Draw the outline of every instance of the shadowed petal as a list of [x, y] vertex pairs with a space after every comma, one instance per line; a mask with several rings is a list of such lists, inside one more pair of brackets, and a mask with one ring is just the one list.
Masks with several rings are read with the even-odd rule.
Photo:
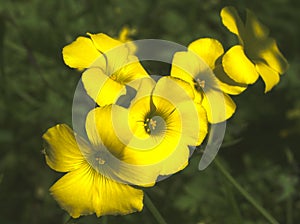
[[263, 63], [256, 63], [256, 68], [258, 72], [262, 78], [265, 84], [265, 93], [269, 91], [279, 82], [280, 78], [278, 72], [277, 72], [269, 67]]

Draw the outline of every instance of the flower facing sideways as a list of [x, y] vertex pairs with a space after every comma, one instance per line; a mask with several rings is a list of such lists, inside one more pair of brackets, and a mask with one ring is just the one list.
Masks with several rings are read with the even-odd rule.
[[274, 39], [269, 37], [269, 30], [263, 25], [262, 25], [251, 11], [247, 9], [246, 23], [243, 23], [234, 7], [224, 7], [221, 12], [222, 23], [233, 33], [239, 38], [239, 44], [232, 47], [226, 52], [222, 59], [222, 64], [227, 75], [236, 82], [244, 84], [253, 84], [260, 75], [265, 84], [265, 92], [269, 91], [278, 83], [280, 78], [279, 75], [283, 74], [288, 69], [288, 64], [286, 60], [279, 50]]
[[[103, 215], [112, 214], [126, 214], [142, 210], [143, 204], [143, 192], [126, 184], [116, 182], [107, 176], [103, 175], [99, 170], [105, 170], [105, 161], [99, 152], [101, 152], [101, 147], [93, 136], [93, 130], [89, 129], [91, 125], [87, 123], [87, 131], [90, 142], [76, 135], [67, 125], [57, 125], [49, 129], [43, 136], [43, 138], [46, 144], [45, 151], [46, 162], [51, 168], [59, 172], [67, 173], [61, 178], [50, 188], [50, 192], [62, 208], [66, 210], [74, 218], [84, 215], [95, 213], [98, 217]], [[87, 162], [87, 158], [88, 160], [98, 164], [98, 170], [96, 169]]]

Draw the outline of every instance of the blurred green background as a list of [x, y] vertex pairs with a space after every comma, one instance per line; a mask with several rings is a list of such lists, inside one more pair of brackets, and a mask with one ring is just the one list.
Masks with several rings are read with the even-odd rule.
[[[165, 39], [185, 45], [200, 37], [211, 37], [219, 39], [227, 49], [236, 40], [221, 24], [219, 13], [223, 6], [233, 5], [243, 14], [246, 7], [254, 11], [261, 21], [270, 28], [271, 34], [277, 41], [279, 47], [290, 63], [290, 67], [277, 86], [269, 94], [264, 94], [264, 87], [261, 80], [238, 97], [233, 97], [238, 107], [235, 115], [227, 124], [227, 131], [224, 144], [219, 153], [218, 158], [235, 179], [271, 214], [281, 223], [300, 223], [299, 163], [300, 159], [299, 145], [300, 141], [300, 50], [299, 39], [300, 3], [296, 0], [240, 0], [236, 1], [222, 0], [188, 0], [184, 1], [174, 0], [154, 1], [138, 0], [125, 1], [121, 0], [54, 0], [50, 1], [34, 0], [0, 0], [0, 194], [0, 224], [28, 223], [33, 224], [63, 224], [70, 218], [57, 204], [49, 194], [48, 189], [62, 174], [52, 171], [45, 163], [42, 151], [42, 134], [50, 127], [58, 123], [66, 123], [71, 125], [72, 99], [80, 74], [64, 65], [61, 53], [63, 47], [87, 32], [95, 33], [102, 32], [117, 37], [119, 32], [125, 25], [137, 30], [132, 39], [153, 38]], [[248, 202], [224, 176], [215, 164], [210, 165], [205, 171], [198, 171], [197, 166], [200, 159], [200, 153], [195, 153], [188, 168], [151, 188], [146, 190], [151, 199], [168, 223], [206, 224], [215, 223], [268, 223], [264, 217]], [[110, 216], [106, 219], [89, 216], [78, 219], [75, 223], [157, 223], [148, 208], [144, 207], [143, 212], [125, 216]]]

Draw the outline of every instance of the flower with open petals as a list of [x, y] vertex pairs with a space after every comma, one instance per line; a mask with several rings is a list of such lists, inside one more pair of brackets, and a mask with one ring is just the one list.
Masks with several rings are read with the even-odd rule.
[[[222, 122], [230, 118], [235, 111], [236, 105], [227, 93], [225, 92], [234, 89], [237, 91], [242, 91], [243, 87], [239, 86], [230, 86], [223, 83], [214, 75], [213, 70], [215, 67], [215, 62], [223, 52], [223, 47], [215, 40], [206, 38], [204, 39], [200, 39], [190, 44], [187, 51], [184, 51], [175, 53], [172, 63], [171, 76], [182, 80], [190, 84], [193, 90], [194, 100], [197, 103], [203, 105], [207, 113], [208, 121], [211, 123], [217, 123]], [[239, 87], [242, 90], [238, 90]]]
[[134, 55], [135, 47], [132, 43], [123, 43], [108, 36], [102, 33], [97, 34], [88, 34], [91, 38], [83, 37], [78, 37], [75, 41], [63, 48], [63, 57], [66, 64], [73, 68], [86, 69], [82, 75], [82, 82], [89, 96], [100, 106], [108, 105], [116, 102], [119, 97], [126, 94], [126, 85], [130, 85], [132, 81], [142, 78], [149, 77], [147, 73], [139, 62], [138, 58]]
[[163, 77], [156, 83], [150, 79], [145, 79], [142, 81], [135, 97], [131, 102], [129, 108], [125, 108], [118, 105], [113, 105], [95, 108], [87, 115], [87, 120], [92, 120], [95, 125], [94, 130], [98, 132], [98, 139], [101, 140], [101, 144], [105, 145], [110, 152], [114, 152], [114, 156], [120, 160], [117, 164], [114, 160], [108, 161], [113, 168], [110, 175], [118, 178], [126, 182], [142, 186], [150, 186], [154, 184], [159, 175], [171, 175], [183, 169], [188, 163], [190, 151], [188, 146], [195, 146], [200, 145], [207, 133], [207, 120], [205, 111], [200, 104], [195, 104], [186, 91], [172, 79], [167, 77]]
[[[99, 171], [106, 169], [105, 157], [102, 156], [101, 151], [102, 146], [96, 140], [98, 136], [94, 136], [94, 131], [88, 127], [94, 127], [86, 121], [87, 133], [89, 137], [89, 141], [84, 140], [83, 138], [77, 135], [66, 125], [58, 125], [49, 129], [43, 136], [46, 143], [45, 151], [46, 161], [51, 168], [59, 172], [64, 172], [68, 173], [61, 178], [50, 188], [50, 192], [62, 208], [66, 210], [74, 218], [84, 215], [95, 213], [98, 217], [103, 215], [112, 214], [126, 214], [141, 210], [143, 206], [143, 192], [128, 185], [123, 183], [119, 183], [104, 175]], [[98, 165], [97, 169], [92, 166], [90, 162]]]
[[251, 11], [247, 10], [246, 22], [244, 24], [238, 14], [234, 7], [224, 7], [221, 12], [222, 23], [233, 33], [239, 38], [239, 44], [232, 47], [226, 52], [222, 59], [222, 63], [224, 70], [230, 78], [239, 83], [246, 84], [254, 84], [260, 75], [265, 84], [265, 92], [270, 91], [279, 81], [281, 73], [282, 74], [287, 70], [288, 66], [287, 61], [278, 49], [275, 39], [269, 37], [269, 30], [263, 25], [262, 25]]

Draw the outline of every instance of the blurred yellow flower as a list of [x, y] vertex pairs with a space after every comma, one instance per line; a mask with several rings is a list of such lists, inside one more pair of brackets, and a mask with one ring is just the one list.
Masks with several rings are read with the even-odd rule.
[[82, 76], [82, 81], [89, 96], [100, 106], [108, 105], [116, 102], [119, 97], [126, 94], [126, 84], [130, 85], [134, 80], [142, 78], [148, 77], [147, 73], [139, 62], [137, 57], [133, 55], [135, 50], [134, 45], [129, 43], [125, 44], [102, 33], [97, 34], [88, 34], [91, 38], [83, 37], [78, 37], [75, 41], [63, 48], [63, 57], [66, 64], [73, 68], [86, 69]]
[[66, 210], [73, 218], [94, 213], [98, 216], [110, 214], [126, 214], [142, 210], [143, 204], [143, 191], [134, 188], [126, 184], [116, 182], [103, 174], [107, 168], [105, 151], [102, 150], [102, 146], [98, 143], [93, 129], [89, 128], [95, 126], [89, 123], [88, 119], [86, 126], [86, 130], [89, 137], [89, 142], [77, 135], [66, 125], [58, 125], [49, 129], [43, 136], [46, 144], [45, 151], [46, 162], [51, 168], [59, 172], [67, 173], [61, 178], [50, 188], [50, 192], [62, 208]]
[[279, 75], [283, 74], [288, 69], [288, 62], [280, 52], [274, 39], [269, 37], [269, 30], [263, 25], [262, 25], [251, 11], [247, 10], [246, 22], [244, 24], [238, 14], [234, 7], [226, 7], [221, 10], [221, 16], [223, 24], [233, 33], [239, 38], [239, 44], [232, 47], [225, 53], [222, 59], [222, 63], [224, 70], [230, 78], [239, 83], [246, 84], [253, 84], [260, 75], [265, 84], [265, 92], [269, 91], [278, 83], [280, 78]]
[[131, 29], [127, 26], [124, 26], [119, 33], [118, 40], [121, 40], [119, 41], [124, 42], [131, 41], [131, 38], [128, 36], [134, 35], [136, 33], [136, 29]]

